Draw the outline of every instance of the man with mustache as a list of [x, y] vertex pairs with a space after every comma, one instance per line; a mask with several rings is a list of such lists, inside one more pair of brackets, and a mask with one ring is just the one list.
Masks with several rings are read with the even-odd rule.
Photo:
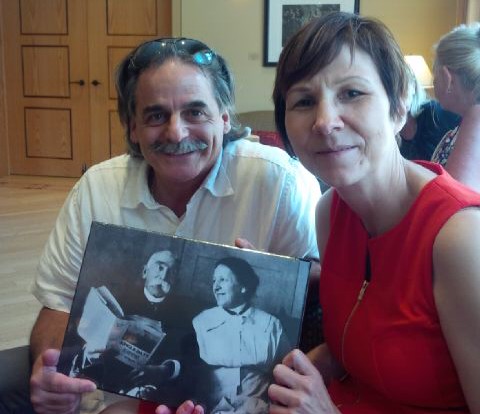
[[194, 39], [176, 38], [163, 38], [144, 42], [126, 56], [117, 68], [116, 81], [119, 115], [125, 130], [129, 153], [91, 167], [73, 188], [62, 209], [41, 258], [33, 290], [43, 307], [33, 328], [30, 343], [33, 366], [31, 381], [31, 400], [37, 414], [74, 412], [79, 407], [82, 394], [95, 390], [95, 385], [90, 381], [68, 377], [56, 372], [58, 357], [92, 220], [182, 236], [190, 238], [242, 247], [248, 246], [278, 254], [300, 257], [318, 257], [314, 221], [314, 211], [320, 192], [317, 180], [295, 160], [279, 149], [265, 146], [242, 139], [247, 133], [235, 120], [233, 77], [224, 59], [206, 45]]

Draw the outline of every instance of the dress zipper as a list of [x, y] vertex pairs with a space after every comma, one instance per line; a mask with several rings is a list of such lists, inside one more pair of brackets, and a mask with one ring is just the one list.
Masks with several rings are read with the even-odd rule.
[[366, 262], [364, 279], [358, 295], [357, 300], [348, 317], [345, 324], [343, 331], [341, 343], [341, 351], [342, 365], [346, 370], [345, 363], [345, 341], [347, 332], [352, 319], [364, 296], [367, 288], [369, 286], [371, 279], [371, 267], [369, 253], [367, 248]]

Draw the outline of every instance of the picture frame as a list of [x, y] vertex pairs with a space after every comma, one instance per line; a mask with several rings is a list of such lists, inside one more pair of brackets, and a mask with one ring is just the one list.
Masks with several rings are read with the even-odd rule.
[[276, 66], [282, 49], [288, 39], [292, 35], [311, 19], [332, 11], [341, 11], [359, 13], [359, 0], [265, 0], [264, 15], [265, 19], [264, 26], [264, 66]]
[[[225, 407], [225, 395], [238, 412], [261, 414], [267, 412], [269, 402], [267, 392], [274, 366], [292, 349], [298, 347], [308, 285], [310, 262], [306, 260], [110, 224], [93, 222], [86, 247], [58, 364], [58, 371], [72, 377], [88, 378], [96, 383], [99, 389], [131, 397], [174, 406], [193, 398], [205, 407], [207, 412], [218, 412], [215, 407]], [[244, 383], [238, 374], [240, 369], [250, 372]]]

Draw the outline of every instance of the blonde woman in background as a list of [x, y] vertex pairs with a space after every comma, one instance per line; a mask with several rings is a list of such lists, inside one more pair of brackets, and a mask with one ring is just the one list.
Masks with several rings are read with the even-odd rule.
[[432, 161], [440, 163], [454, 178], [480, 192], [480, 22], [469, 25], [460, 25], [442, 37], [436, 46], [436, 55], [434, 67], [434, 89], [436, 97], [443, 108], [462, 116], [461, 125], [447, 132], [439, 143], [432, 157]]

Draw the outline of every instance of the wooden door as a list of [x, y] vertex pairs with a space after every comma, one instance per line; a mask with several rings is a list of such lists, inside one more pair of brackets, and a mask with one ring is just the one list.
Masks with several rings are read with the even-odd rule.
[[11, 173], [16, 174], [48, 175], [59, 176], [80, 176], [83, 166], [90, 163], [89, 97], [88, 78], [88, 55], [86, 26], [87, 10], [85, 2], [76, 0], [3, 0], [3, 22], [5, 30], [5, 66], [7, 109], [7, 125]]
[[125, 151], [123, 133], [116, 111], [116, 94], [113, 80], [115, 67], [124, 55], [144, 39], [171, 35], [171, 0], [1, 0], [3, 4], [3, 21], [5, 29], [5, 65], [10, 168], [12, 174], [46, 175], [78, 177], [88, 166]]
[[90, 83], [97, 85], [90, 88], [91, 98], [90, 111], [92, 138], [92, 164], [124, 152], [126, 147], [123, 130], [118, 119], [116, 104], [116, 94], [114, 82], [114, 74], [116, 66], [129, 51], [142, 41], [151, 38], [171, 35], [171, 6], [171, 0], [88, 0], [89, 63], [90, 69]]

